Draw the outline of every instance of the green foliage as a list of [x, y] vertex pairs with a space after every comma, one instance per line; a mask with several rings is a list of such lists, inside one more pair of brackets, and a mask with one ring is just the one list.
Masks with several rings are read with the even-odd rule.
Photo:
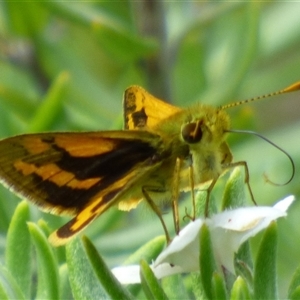
[[[293, 3], [182, 2], [155, 2], [153, 7], [147, 6], [145, 1], [133, 1], [59, 2], [51, 1], [23, 2], [5, 1], [0, 3], [0, 137], [40, 131], [99, 130], [120, 129], [122, 125], [122, 95], [125, 88], [133, 84], [141, 85], [158, 97], [180, 106], [188, 106], [198, 102], [213, 105], [218, 105], [277, 90], [299, 79], [299, 43], [300, 39], [298, 5]], [[143, 207], [129, 213], [120, 213], [113, 209], [96, 221], [86, 232], [95, 245], [77, 240], [65, 248], [52, 250], [42, 232], [52, 231], [43, 224], [40, 229], [35, 223], [41, 217], [54, 228], [59, 227], [65, 220], [42, 214], [33, 207], [31, 217], [26, 203], [17, 206], [17, 198], [5, 189], [0, 189], [0, 228], [2, 235], [0, 241], [0, 299], [57, 298], [86, 298], [113, 297], [98, 276], [100, 259], [94, 251], [94, 245], [110, 268], [124, 262], [136, 263], [143, 259], [150, 263], [163, 248], [163, 239], [155, 237], [163, 233], [158, 220]], [[292, 207], [288, 219], [279, 221], [278, 230], [273, 225], [266, 231], [262, 241], [255, 237], [251, 246], [246, 242], [237, 253], [235, 261], [238, 277], [233, 277], [214, 269], [214, 259], [209, 247], [209, 232], [200, 240], [200, 245], [208, 250], [200, 260], [207, 262], [205, 272], [184, 277], [177, 275], [150, 284], [151, 272], [143, 262], [144, 285], [129, 286], [124, 293], [140, 300], [156, 292], [171, 298], [220, 298], [244, 299], [273, 297], [299, 299], [299, 270], [294, 273], [300, 249], [298, 203]], [[259, 130], [291, 154], [297, 167], [299, 163], [299, 132], [298, 94], [294, 93], [229, 110], [234, 128]], [[248, 162], [251, 186], [258, 205], [268, 205], [291, 193], [299, 195], [298, 178], [284, 188], [264, 184], [262, 175], [265, 171], [271, 179], [282, 184], [290, 175], [290, 167], [285, 157], [268, 145], [254, 137], [230, 134], [229, 140], [236, 161], [244, 160]], [[249, 195], [243, 191], [243, 177], [232, 177], [224, 190], [224, 180], [220, 180], [213, 191], [212, 211], [219, 210], [223, 189], [225, 194], [222, 208], [239, 206]], [[182, 212], [187, 207], [190, 212], [190, 198], [181, 203]], [[109, 287], [114, 284], [109, 273], [105, 274]], [[168, 228], [173, 228], [170, 213], [166, 218]], [[140, 247], [150, 241], [150, 245]], [[35, 221], [27, 226], [29, 220]]]
[[268, 228], [262, 240], [257, 257], [254, 270], [254, 293], [255, 299], [278, 299], [277, 293], [276, 262], [276, 255], [277, 235], [276, 224], [272, 223]]
[[232, 289], [230, 299], [233, 300], [251, 299], [249, 289], [245, 281], [242, 277], [238, 277], [235, 282]]
[[29, 232], [26, 226], [24, 226], [29, 219], [29, 209], [28, 204], [23, 200], [17, 207], [12, 219], [10, 225], [7, 237], [6, 248], [6, 252], [5, 263], [7, 268], [14, 279], [19, 286], [25, 298], [29, 298], [30, 294], [31, 284], [31, 271], [32, 267], [31, 254], [31, 246]]
[[61, 107], [65, 93], [66, 86], [69, 78], [68, 73], [63, 72], [56, 78], [54, 82], [48, 90], [45, 99], [43, 99], [41, 104], [36, 111], [34, 116], [31, 120], [31, 122], [28, 126], [28, 132], [35, 132], [44, 131], [51, 127], [51, 123], [54, 123], [57, 116], [61, 110]]
[[213, 255], [213, 251], [211, 243], [210, 238], [208, 227], [205, 225], [201, 228], [200, 233], [200, 260], [199, 258], [200, 266], [199, 266], [201, 277], [202, 285], [205, 292], [205, 293], [209, 299], [212, 299], [212, 284], [213, 274], [216, 268], [214, 261]]
[[98, 283], [98, 279], [89, 261], [86, 253], [83, 248], [81, 243], [79, 240], [75, 239], [66, 246], [66, 258], [68, 269], [69, 275], [69, 279], [74, 299], [86, 299], [107, 298], [108, 296], [104, 288], [101, 284]]
[[300, 265], [295, 272], [290, 283], [288, 294], [288, 298], [291, 299], [298, 299], [300, 295]]
[[221, 275], [217, 273], [214, 273], [212, 279], [212, 289], [213, 293], [212, 295], [212, 299], [227, 299], [227, 295], [226, 290], [225, 283]]
[[[164, 244], [164, 238], [158, 237], [142, 247], [129, 257], [125, 263], [135, 264], [140, 258], [141, 285], [135, 285], [135, 288], [122, 286], [116, 279], [92, 243], [87, 237], [83, 237], [83, 244], [77, 237], [66, 246], [66, 262], [59, 266], [56, 249], [49, 245], [44, 232], [49, 232], [44, 223], [41, 224], [43, 231], [34, 223], [28, 222], [29, 216], [28, 204], [23, 201], [18, 206], [14, 214], [8, 233], [8, 244], [6, 252], [6, 265], [0, 268], [0, 294], [4, 299], [21, 298], [65, 299], [65, 297], [71, 297], [75, 299], [139, 299], [143, 295], [148, 299], [184, 299], [197, 297], [200, 289], [204, 299], [277, 299], [277, 278], [276, 263], [277, 241], [277, 229], [276, 224], [272, 223], [265, 232], [260, 244], [255, 261], [254, 269], [248, 262], [253, 260], [249, 251], [239, 251], [236, 258], [240, 266], [236, 277], [226, 271], [222, 272], [218, 269], [213, 253], [214, 253], [210, 240], [210, 233], [206, 225], [202, 227], [200, 233], [200, 253], [199, 266], [200, 274], [191, 286], [186, 284], [188, 277], [193, 278], [194, 274], [190, 274], [184, 281], [182, 275], [173, 275], [160, 281], [156, 279], [148, 264], [159, 254]], [[240, 190], [242, 184], [240, 172], [236, 171], [227, 184], [234, 194], [239, 195], [233, 189]], [[298, 293], [299, 270], [294, 275], [289, 292], [290, 297], [294, 299]], [[32, 255], [34, 247], [37, 264], [37, 273], [35, 268], [30, 267], [35, 259]], [[224, 197], [226, 201], [230, 191], [225, 190]], [[253, 279], [249, 280], [248, 270], [253, 274]], [[31, 281], [35, 272], [37, 284]], [[32, 289], [24, 288], [25, 284], [32, 287]], [[233, 204], [236, 200], [232, 196]], [[240, 272], [244, 268], [247, 272]], [[147, 258], [147, 262], [143, 258]]]
[[58, 268], [58, 264], [55, 257], [53, 249], [49, 244], [43, 232], [36, 224], [32, 222], [28, 222], [28, 229], [30, 233], [32, 240], [36, 250], [37, 262], [37, 273], [38, 279], [37, 286], [36, 290], [37, 290], [36, 298], [45, 299], [59, 299], [59, 287]]
[[[93, 244], [86, 238], [83, 239], [86, 252], [98, 279], [102, 286], [106, 287], [106, 293], [113, 299], [121, 299], [128, 300], [133, 298], [122, 286], [111, 273], [109, 268], [108, 268], [103, 260], [97, 252], [97, 251]], [[70, 258], [71, 261], [74, 258]]]
[[141, 284], [148, 300], [162, 299], [167, 300], [168, 298], [166, 294], [164, 292], [158, 281], [147, 263], [143, 260], [142, 260], [140, 264], [141, 271], [140, 272], [141, 280]]

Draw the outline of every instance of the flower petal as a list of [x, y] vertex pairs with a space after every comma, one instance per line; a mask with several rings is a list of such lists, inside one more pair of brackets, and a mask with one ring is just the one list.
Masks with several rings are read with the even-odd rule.
[[[184, 266], [184, 272], [193, 271], [199, 267], [194, 263], [198, 261], [199, 251], [199, 233], [200, 229], [204, 222], [202, 219], [198, 219], [192, 222], [191, 222], [182, 230], [179, 233], [173, 240], [169, 246], [157, 257], [154, 264], [154, 268], [163, 263], [166, 262], [174, 266]], [[184, 252], [184, 255], [180, 254]]]
[[[195, 271], [199, 269], [199, 233], [202, 226], [205, 222], [209, 227], [211, 232], [211, 236], [215, 257], [219, 265], [224, 267], [234, 274], [234, 268], [233, 264], [234, 254], [243, 242], [260, 231], [265, 228], [274, 220], [280, 217], [286, 216], [286, 211], [295, 199], [294, 196], [289, 196], [280, 201], [272, 207], [247, 207], [229, 210], [213, 216], [211, 219], [198, 219], [188, 224], [162, 253], [157, 258], [151, 267], [157, 278], [160, 278], [174, 274], [179, 273]], [[136, 283], [140, 282], [139, 267], [138, 265], [115, 268], [112, 271], [122, 284]]]
[[223, 266], [231, 272], [234, 273], [233, 258], [235, 253], [242, 243], [265, 228], [274, 220], [280, 217], [286, 216], [286, 211], [290, 205], [295, 200], [294, 196], [289, 196], [280, 201], [272, 207], [254, 207], [240, 208], [230, 211], [226, 211], [212, 217], [212, 221], [210, 224], [212, 241], [215, 252], [215, 257], [219, 264]]
[[127, 265], [129, 266], [124, 266], [116, 267], [111, 270], [114, 275], [119, 281], [122, 284], [132, 284], [139, 283], [141, 282], [140, 277], [140, 266], [138, 265]]

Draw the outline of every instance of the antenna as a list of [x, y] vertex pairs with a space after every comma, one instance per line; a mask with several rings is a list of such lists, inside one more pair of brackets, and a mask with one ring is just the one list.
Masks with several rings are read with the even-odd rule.
[[266, 174], [264, 172], [264, 177], [266, 181], [267, 182], [273, 185], [278, 186], [282, 186], [286, 185], [291, 182], [294, 177], [295, 173], [295, 165], [293, 160], [291, 156], [283, 149], [267, 138], [256, 132], [252, 131], [245, 130], [241, 130], [229, 129], [231, 130], [226, 130], [226, 132], [233, 133], [235, 133], [248, 134], [256, 136], [262, 139], [273, 146], [287, 156], [291, 164], [292, 170], [290, 178], [284, 183], [276, 183], [270, 180]]
[[281, 90], [263, 95], [240, 101], [239, 101], [221, 106], [218, 108], [222, 110], [234, 107], [251, 102], [257, 101], [260, 100], [282, 94], [287, 93], [288, 93], [300, 90], [300, 81], [299, 81]]

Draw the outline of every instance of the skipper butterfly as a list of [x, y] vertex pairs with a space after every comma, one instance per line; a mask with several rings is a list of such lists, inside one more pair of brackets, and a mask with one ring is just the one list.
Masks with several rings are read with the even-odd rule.
[[[59, 215], [66, 214], [75, 217], [49, 236], [53, 245], [63, 245], [113, 205], [117, 205], [119, 209], [127, 211], [135, 208], [144, 198], [161, 220], [167, 239], [170, 239], [158, 205], [160, 200], [169, 200], [172, 204], [176, 232], [180, 231], [177, 204], [178, 196], [181, 191], [191, 190], [193, 195], [195, 189], [204, 183], [209, 182], [208, 195], [219, 177], [224, 171], [238, 165], [243, 165], [248, 174], [246, 162], [233, 162], [232, 155], [225, 138], [230, 130], [230, 118], [224, 109], [271, 95], [267, 95], [217, 108], [201, 104], [185, 109], [173, 106], [156, 98], [138, 86], [131, 86], [124, 93], [124, 131], [79, 132], [62, 132], [27, 134], [8, 138], [0, 141], [0, 176], [1, 182], [20, 196], [26, 198], [38, 206], [44, 211]], [[289, 87], [274, 94], [280, 94], [300, 89], [300, 82]], [[252, 195], [248, 179], [246, 181], [251, 195]]]

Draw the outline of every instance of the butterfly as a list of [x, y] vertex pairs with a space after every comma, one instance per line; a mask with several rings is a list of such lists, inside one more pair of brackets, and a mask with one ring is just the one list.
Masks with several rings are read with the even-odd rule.
[[[69, 215], [74, 217], [50, 235], [49, 240], [55, 246], [63, 245], [111, 207], [117, 205], [119, 209], [128, 211], [134, 208], [144, 199], [159, 217], [168, 241], [170, 238], [159, 207], [161, 201], [170, 201], [173, 210], [175, 229], [179, 232], [179, 220], [177, 202], [181, 191], [191, 191], [194, 199], [194, 190], [203, 184], [209, 182], [208, 196], [219, 177], [229, 168], [242, 164], [248, 173], [246, 162], [234, 162], [226, 137], [230, 129], [230, 118], [225, 109], [248, 101], [234, 103], [217, 108], [202, 104], [198, 104], [189, 108], [179, 108], [156, 98], [139, 86], [131, 86], [124, 92], [124, 130], [91, 132], [53, 132], [21, 135], [0, 140], [0, 181], [22, 198], [26, 198], [44, 211], [58, 215]], [[279, 94], [299, 90], [300, 82], [289, 87], [274, 94]], [[253, 197], [248, 179], [246, 180], [250, 193]]]

